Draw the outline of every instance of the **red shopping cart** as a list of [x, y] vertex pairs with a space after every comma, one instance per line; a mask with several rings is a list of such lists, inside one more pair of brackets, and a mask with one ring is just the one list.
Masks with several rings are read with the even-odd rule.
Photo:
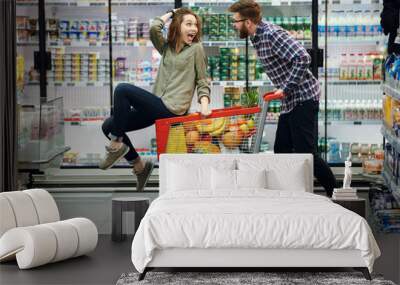
[[271, 92], [263, 95], [262, 107], [235, 107], [213, 110], [210, 116], [204, 118], [198, 113], [171, 118], [156, 120], [156, 130], [157, 152], [158, 156], [163, 153], [255, 153], [259, 152], [263, 132], [267, 113], [268, 105], [271, 100], [282, 99]]

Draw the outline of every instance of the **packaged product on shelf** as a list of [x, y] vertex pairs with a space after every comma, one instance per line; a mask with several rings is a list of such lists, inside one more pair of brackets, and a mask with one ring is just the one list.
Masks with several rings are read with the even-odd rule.
[[29, 27], [29, 17], [25, 16], [16, 16], [16, 28], [19, 29], [28, 29]]
[[399, 185], [400, 183], [400, 179], [399, 175], [400, 171], [400, 153], [397, 152], [395, 148], [392, 148], [393, 158], [393, 177], [397, 185]]
[[384, 155], [386, 162], [386, 163], [388, 167], [390, 172], [393, 173], [393, 161], [392, 145], [390, 143], [386, 143], [384, 151], [385, 152]]
[[77, 152], [69, 151], [65, 153], [63, 159], [63, 163], [68, 163], [73, 164], [77, 163], [79, 157], [79, 153]]
[[340, 68], [339, 75], [339, 79], [341, 80], [345, 80], [349, 79], [349, 72], [348, 59], [346, 54], [342, 54], [341, 56], [341, 60], [339, 70]]
[[70, 32], [64, 31], [62, 31], [59, 35], [60, 39], [64, 40], [65, 39], [69, 39], [70, 35]]
[[372, 159], [370, 160], [365, 160], [363, 163], [363, 172], [367, 174], [374, 174], [376, 175], [381, 174], [383, 167], [383, 161], [381, 160]]
[[81, 32], [79, 31], [70, 31], [69, 34], [69, 38], [72, 40], [80, 40], [81, 38]]
[[[94, 32], [98, 32], [99, 31], [99, 27], [101, 22], [97, 20], [92, 20], [94, 21], [89, 21], [89, 25], [87, 30], [90, 31]], [[103, 23], [104, 25], [104, 22]]]
[[16, 85], [18, 90], [22, 90], [24, 86], [25, 80], [25, 60], [23, 55], [19, 54], [17, 54], [16, 63]]
[[38, 25], [38, 21], [37, 19], [29, 18], [28, 23], [28, 29], [33, 31], [37, 31], [39, 30]]
[[380, 160], [384, 160], [384, 150], [382, 149], [377, 149], [374, 151], [374, 155], [375, 159]]
[[366, 144], [361, 144], [360, 151], [360, 159], [363, 160], [368, 159], [368, 157], [370, 154], [370, 145]]
[[375, 53], [376, 54], [372, 54], [372, 59], [373, 79], [376, 80], [381, 80], [382, 78], [382, 71], [383, 57], [381, 54]]
[[22, 43], [24, 42], [28, 42], [30, 38], [29, 36], [30, 34], [28, 30], [17, 30], [16, 37], [17, 42]]
[[98, 40], [99, 38], [99, 32], [95, 31], [88, 31], [87, 34], [87, 39], [90, 40]]
[[390, 120], [389, 122], [390, 124], [388, 126], [393, 128], [394, 126], [394, 121], [395, 115], [394, 117], [393, 113], [400, 108], [400, 101], [397, 100], [392, 98], [391, 103], [391, 104], [388, 116], [390, 116]]
[[81, 20], [79, 23], [79, 31], [84, 32], [84, 31], [88, 31], [89, 30], [90, 22], [87, 20]]
[[74, 32], [79, 31], [80, 25], [80, 21], [78, 20], [71, 20], [69, 24], [69, 30], [70, 32]]
[[340, 143], [335, 139], [329, 139], [328, 144], [329, 142], [328, 160], [328, 161], [333, 162], [339, 162], [341, 161], [340, 150]]
[[400, 108], [399, 104], [394, 104], [392, 107], [392, 117], [393, 127], [394, 131], [397, 136], [400, 136]]
[[342, 142], [340, 145], [340, 157], [342, 161], [344, 161], [346, 160], [348, 156], [351, 151], [351, 144], [347, 142]]
[[357, 161], [359, 160], [359, 156], [360, 154], [361, 148], [359, 144], [360, 143], [352, 143], [351, 146], [350, 150], [352, 158], [351, 156], [351, 160], [353, 161]]
[[34, 30], [31, 30], [29, 33], [29, 41], [34, 42], [38, 42], [39, 40], [39, 36], [38, 31]]
[[386, 124], [386, 126], [391, 127], [392, 125], [392, 116], [391, 112], [392, 108], [392, 99], [390, 96], [384, 95], [382, 100], [383, 106], [384, 120]]
[[357, 59], [357, 75], [356, 79], [359, 80], [366, 80], [366, 64], [363, 57], [363, 54], [359, 53]]
[[70, 30], [70, 24], [69, 20], [60, 20], [59, 23], [59, 30], [62, 32], [66, 32]]
[[348, 79], [351, 80], [356, 80], [357, 78], [357, 63], [355, 54], [350, 54], [349, 62], [348, 67]]

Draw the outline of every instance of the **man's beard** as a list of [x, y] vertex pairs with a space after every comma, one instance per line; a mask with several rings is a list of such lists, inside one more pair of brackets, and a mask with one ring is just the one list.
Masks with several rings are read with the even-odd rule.
[[249, 32], [246, 26], [244, 24], [241, 29], [239, 31], [239, 37], [242, 39], [247, 38], [249, 36]]

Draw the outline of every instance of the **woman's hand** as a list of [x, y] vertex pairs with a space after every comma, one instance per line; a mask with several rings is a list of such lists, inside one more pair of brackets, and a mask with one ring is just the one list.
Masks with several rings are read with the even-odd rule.
[[174, 16], [174, 14], [179, 8], [175, 9], [173, 9], [168, 12], [164, 15], [160, 17], [163, 21], [165, 23]]
[[209, 108], [209, 101], [208, 97], [204, 96], [200, 99], [201, 104], [201, 108], [200, 112], [202, 116], [206, 117], [210, 115], [211, 114], [211, 110]]

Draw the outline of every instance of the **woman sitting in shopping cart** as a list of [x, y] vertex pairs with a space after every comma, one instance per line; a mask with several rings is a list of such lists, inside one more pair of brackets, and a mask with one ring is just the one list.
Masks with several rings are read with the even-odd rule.
[[[123, 157], [133, 166], [133, 171], [137, 177], [137, 190], [142, 191], [153, 169], [153, 162], [142, 160], [136, 151], [126, 133], [132, 131], [142, 129], [153, 125], [157, 119], [168, 118], [186, 114], [189, 110], [196, 86], [198, 101], [201, 105], [201, 115], [208, 116], [211, 112], [208, 107], [210, 100], [210, 86], [207, 77], [207, 64], [205, 54], [200, 39], [201, 25], [199, 17], [189, 9], [183, 8], [169, 11], [165, 15], [155, 18], [150, 29], [150, 38], [154, 46], [162, 56], [153, 92], [151, 93], [134, 85], [125, 83], [120, 84], [115, 88], [114, 97], [113, 115], [105, 120], [102, 126], [103, 133], [112, 141], [106, 148], [106, 157], [100, 162], [99, 167], [105, 170], [111, 168], [117, 161]], [[172, 17], [167, 39], [164, 38], [162, 31], [165, 24]]]

